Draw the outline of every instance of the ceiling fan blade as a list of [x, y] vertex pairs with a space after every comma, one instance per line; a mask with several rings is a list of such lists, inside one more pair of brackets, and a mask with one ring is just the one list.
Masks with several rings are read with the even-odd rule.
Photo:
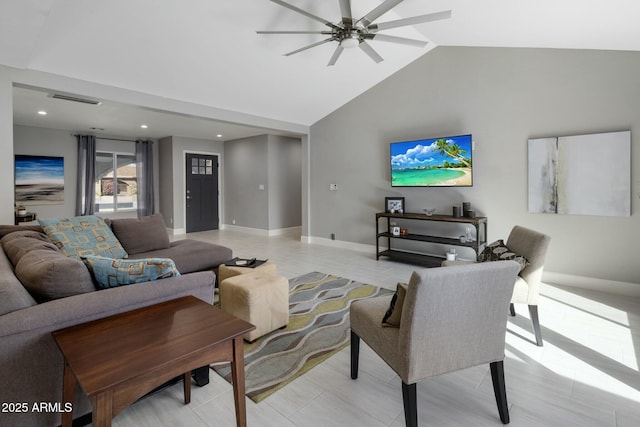
[[344, 49], [342, 46], [338, 45], [331, 58], [327, 66], [334, 66]]
[[379, 41], [395, 43], [401, 44], [409, 46], [420, 47], [420, 48], [424, 47], [429, 43], [426, 41], [406, 38], [394, 36], [375, 33], [373, 34], [369, 33], [371, 34], [367, 34], [365, 38]]
[[377, 63], [383, 62], [383, 58], [365, 41], [363, 41], [359, 43], [359, 48], [365, 52], [371, 59]]
[[412, 17], [397, 20], [368, 25], [367, 30], [374, 33], [378, 31], [407, 26], [451, 18], [452, 14], [451, 10]]
[[293, 51], [284, 54], [284, 56], [289, 56], [317, 46], [336, 40], [332, 37], [327, 39], [326, 39], [312, 44]]
[[339, 0], [342, 18], [343, 24], [350, 26], [354, 25], [353, 24], [353, 20], [351, 8], [350, 0]]
[[330, 21], [313, 14], [281, 0], [269, 0], [275, 3], [298, 13], [320, 22], [332, 28], [339, 28], [334, 24], [330, 22]]
[[257, 34], [315, 34], [328, 35], [332, 35], [332, 31], [256, 31]]
[[381, 4], [368, 13], [357, 21], [358, 23], [362, 23], [365, 27], [369, 26], [372, 22], [397, 5], [404, 0], [387, 0]]

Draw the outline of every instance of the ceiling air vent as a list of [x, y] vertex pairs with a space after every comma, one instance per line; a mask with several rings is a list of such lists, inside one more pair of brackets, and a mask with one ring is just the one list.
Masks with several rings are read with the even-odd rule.
[[86, 98], [82, 98], [75, 96], [57, 93], [54, 93], [50, 95], [51, 98], [64, 100], [76, 102], [93, 105], [100, 105], [101, 103], [100, 101], [92, 99]]

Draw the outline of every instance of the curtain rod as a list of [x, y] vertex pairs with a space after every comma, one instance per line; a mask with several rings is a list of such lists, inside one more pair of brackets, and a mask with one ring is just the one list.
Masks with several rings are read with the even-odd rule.
[[[107, 140], [117, 141], [132, 142], [137, 142], [136, 140], [126, 139], [112, 138], [100, 137], [96, 136], [96, 139]], [[74, 137], [80, 136], [84, 136], [85, 135], [73, 134]]]
[[135, 142], [136, 142], [136, 140], [124, 139], [112, 138], [96, 137], [96, 139], [108, 140], [117, 141]]

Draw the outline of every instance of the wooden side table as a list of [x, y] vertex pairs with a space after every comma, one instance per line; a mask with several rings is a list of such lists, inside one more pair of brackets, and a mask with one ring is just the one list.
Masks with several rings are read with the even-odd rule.
[[15, 215], [15, 225], [19, 225], [20, 223], [27, 222], [36, 221], [37, 217], [36, 213], [32, 212], [26, 212], [25, 214], [21, 214], [21, 215], [17, 213]]
[[[64, 357], [63, 390], [63, 404], [73, 404], [76, 384], [80, 385], [92, 402], [94, 427], [110, 426], [112, 418], [145, 394], [170, 379], [184, 374], [185, 405], [190, 401], [191, 370], [214, 362], [231, 361], [237, 426], [246, 427], [245, 381], [244, 372], [243, 335], [252, 330], [254, 326], [192, 296], [188, 296], [59, 330], [52, 333], [54, 339]], [[73, 418], [73, 412], [65, 412], [62, 416], [62, 426], [71, 427]]]

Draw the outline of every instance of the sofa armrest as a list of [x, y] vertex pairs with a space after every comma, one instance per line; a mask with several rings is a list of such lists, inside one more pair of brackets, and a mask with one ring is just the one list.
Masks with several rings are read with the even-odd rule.
[[[0, 402], [27, 402], [30, 408], [37, 402], [61, 402], [63, 358], [50, 333], [59, 329], [184, 296], [193, 295], [209, 303], [213, 300], [215, 274], [209, 271], [188, 274], [156, 281], [131, 285], [72, 296], [40, 304], [0, 316], [0, 370], [3, 374], [3, 386], [0, 390]], [[30, 426], [34, 425], [55, 426], [60, 424], [60, 413], [28, 412], [19, 414], [7, 414], [7, 425], [18, 426]], [[78, 387], [74, 403], [74, 418], [91, 412], [90, 402], [82, 390]]]

